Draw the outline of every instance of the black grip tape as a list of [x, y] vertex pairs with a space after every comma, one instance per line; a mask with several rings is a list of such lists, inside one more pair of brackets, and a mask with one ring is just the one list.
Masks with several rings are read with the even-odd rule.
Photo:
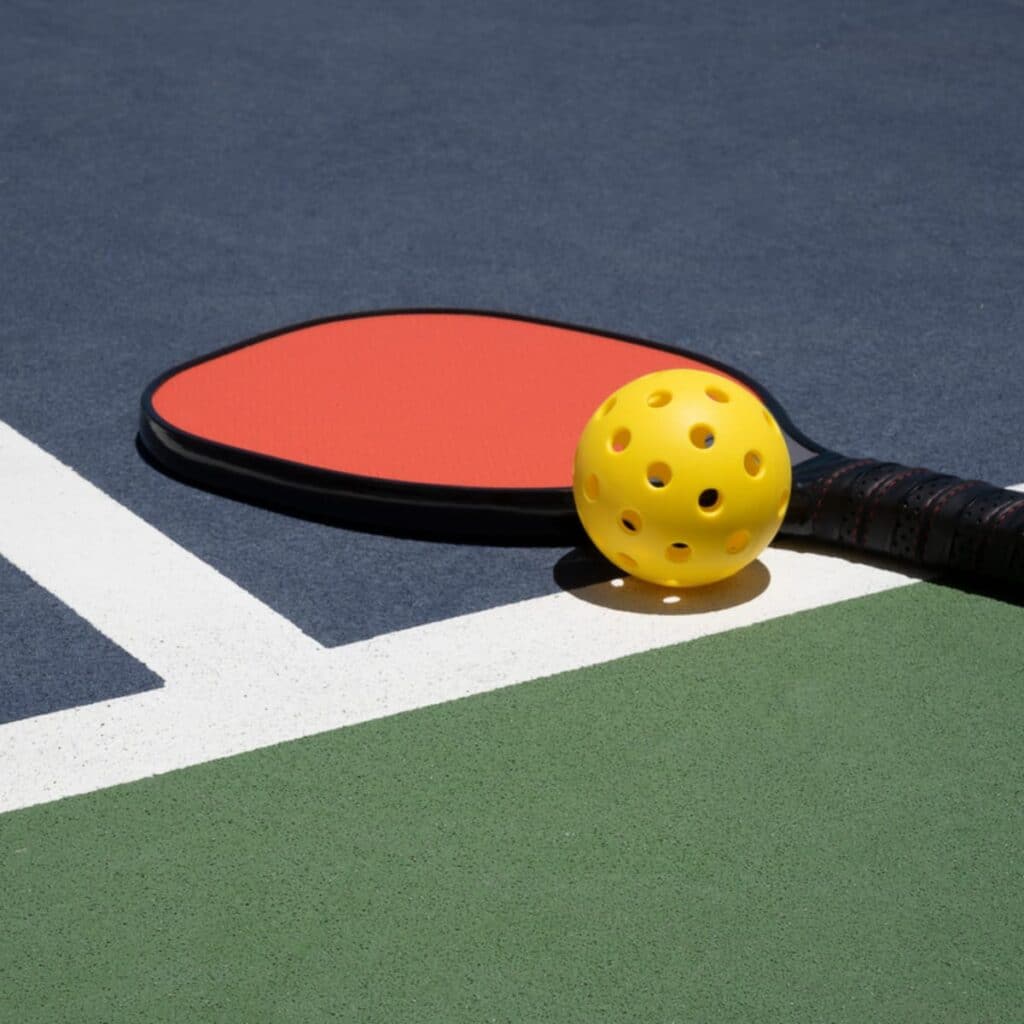
[[925, 567], [1007, 583], [1024, 583], [1024, 496], [980, 481], [965, 480], [927, 470], [864, 459], [833, 458], [823, 462], [810, 479], [798, 479], [803, 522], [799, 532], [851, 548], [893, 557]]

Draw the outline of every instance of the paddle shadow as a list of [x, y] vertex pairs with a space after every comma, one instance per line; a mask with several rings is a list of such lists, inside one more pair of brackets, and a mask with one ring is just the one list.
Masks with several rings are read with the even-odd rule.
[[342, 512], [320, 513], [285, 501], [261, 500], [232, 488], [228, 476], [222, 485], [213, 479], [193, 478], [179, 473], [156, 458], [137, 433], [134, 442], [137, 453], [144, 463], [164, 477], [188, 488], [210, 494], [238, 504], [317, 524], [378, 537], [486, 548], [563, 548], [583, 535], [583, 526], [570, 519], [550, 527], [550, 531], [527, 537], [506, 534], [498, 530], [479, 535], [468, 534], [455, 523], [449, 528], [435, 522], [430, 528], [418, 528], [413, 519], [399, 529], [393, 526], [378, 526], [364, 518], [351, 518]]
[[568, 552], [555, 565], [553, 575], [557, 584], [577, 599], [612, 610], [647, 615], [684, 615], [705, 614], [734, 608], [755, 599], [767, 589], [771, 580], [770, 572], [762, 562], [755, 561], [730, 578], [706, 586], [690, 588], [674, 588], [655, 585], [624, 574], [591, 546], [579, 546]]

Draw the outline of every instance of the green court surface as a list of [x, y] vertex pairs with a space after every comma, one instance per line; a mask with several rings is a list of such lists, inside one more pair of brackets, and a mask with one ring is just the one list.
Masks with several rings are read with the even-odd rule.
[[7, 815], [0, 820], [4, 884], [0, 993], [17, 1022], [281, 1021], [424, 1022], [802, 1021], [997, 1022], [1021, 1020], [1024, 1003], [1024, 788], [1020, 732], [1024, 701], [1024, 644], [1018, 608], [937, 586], [918, 585], [707, 639]]

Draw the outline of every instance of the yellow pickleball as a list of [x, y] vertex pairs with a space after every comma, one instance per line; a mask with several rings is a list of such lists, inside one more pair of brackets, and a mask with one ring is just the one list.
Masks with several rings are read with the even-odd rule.
[[791, 491], [791, 464], [784, 436], [771, 413], [751, 391], [729, 378], [701, 370], [677, 369], [655, 372], [629, 382], [605, 400], [584, 427], [575, 456], [573, 494], [582, 524], [596, 547], [619, 568], [642, 579], [670, 587], [700, 586], [732, 576], [755, 559], [779, 532]]

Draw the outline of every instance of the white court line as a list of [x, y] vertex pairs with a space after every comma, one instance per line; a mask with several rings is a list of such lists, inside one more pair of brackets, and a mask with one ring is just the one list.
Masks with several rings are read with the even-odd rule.
[[239, 664], [273, 664], [320, 650], [321, 646], [280, 615], [112, 499], [10, 427], [0, 422], [0, 553], [167, 682], [183, 682], [200, 677], [210, 683], [234, 671]]
[[[618, 595], [608, 583], [547, 596], [409, 629], [329, 650], [9, 427], [0, 422], [0, 553], [164, 680], [164, 688], [0, 725], [0, 812], [83, 793], [325, 731], [519, 683], [907, 584], [911, 576], [831, 557], [771, 547], [748, 573], [716, 592], [719, 605], [694, 612], [691, 605], [663, 606], [660, 592], [629, 580]], [[730, 594], [740, 597], [767, 569], [772, 579], [764, 592], [729, 607]], [[616, 606], [631, 604], [668, 614], [637, 614]]]

